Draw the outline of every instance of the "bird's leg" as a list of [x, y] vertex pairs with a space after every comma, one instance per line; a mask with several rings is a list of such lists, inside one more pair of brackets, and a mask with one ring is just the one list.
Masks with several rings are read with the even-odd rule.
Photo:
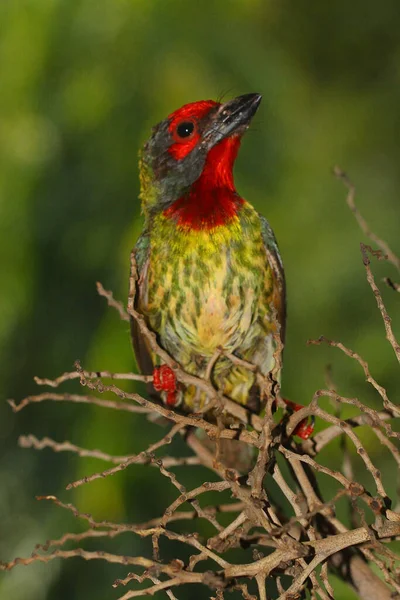
[[[301, 421], [296, 427], [293, 432], [293, 434], [298, 436], [304, 440], [306, 440], [313, 434], [315, 422], [315, 418], [312, 414], [310, 418], [310, 424], [307, 418]], [[298, 404], [286, 399], [283, 399], [287, 406], [295, 412], [305, 407], [299, 404]]]
[[163, 399], [167, 405], [172, 407], [176, 406], [179, 402], [180, 393], [178, 389], [178, 384], [173, 370], [168, 366], [164, 364], [159, 367], [155, 367], [153, 373], [153, 385], [156, 391], [165, 393], [162, 394]]
[[[169, 366], [164, 364], [158, 367], [155, 367], [153, 373], [153, 385], [156, 391], [161, 392], [164, 402], [169, 406], [173, 407], [179, 405], [181, 394], [174, 372]], [[308, 418], [301, 421], [296, 427], [293, 434], [298, 436], [304, 440], [307, 440], [312, 434], [314, 430], [315, 418], [311, 414], [310, 423], [308, 422]], [[293, 411], [297, 411], [303, 408], [303, 406], [287, 399], [283, 399], [287, 406]]]

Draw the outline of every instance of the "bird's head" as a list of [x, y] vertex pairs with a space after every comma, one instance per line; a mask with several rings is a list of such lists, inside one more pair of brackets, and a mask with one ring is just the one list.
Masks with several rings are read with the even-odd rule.
[[240, 96], [223, 104], [210, 100], [200, 101], [185, 105], [174, 112], [153, 128], [152, 134], [141, 152], [140, 169], [142, 207], [146, 216], [166, 210], [176, 201], [188, 195], [194, 183], [202, 179], [215, 188], [230, 188], [234, 191], [232, 169], [239, 147], [241, 137], [248, 127], [261, 101], [261, 95], [253, 93]]

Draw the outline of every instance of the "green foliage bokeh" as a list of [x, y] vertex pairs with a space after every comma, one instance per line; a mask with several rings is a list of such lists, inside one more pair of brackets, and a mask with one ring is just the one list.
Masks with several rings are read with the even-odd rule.
[[[362, 266], [358, 243], [364, 239], [345, 203], [345, 189], [330, 175], [333, 164], [340, 163], [357, 183], [359, 208], [377, 233], [399, 252], [400, 145], [399, 140], [400, 70], [399, 4], [396, 0], [337, 2], [253, 0], [199, 1], [168, 0], [3, 0], [0, 4], [0, 372], [1, 390], [0, 419], [0, 559], [30, 554], [35, 543], [80, 527], [70, 516], [33, 500], [36, 494], [56, 493], [100, 518], [141, 521], [159, 514], [175, 493], [153, 470], [138, 467], [68, 494], [63, 489], [68, 482], [105, 465], [71, 456], [18, 449], [17, 435], [31, 432], [118, 454], [137, 452], [159, 433], [157, 429], [138, 418], [94, 408], [45, 403], [13, 416], [4, 399], [35, 393], [33, 375], [53, 377], [70, 368], [78, 357], [86, 368], [128, 371], [134, 367], [127, 328], [96, 294], [94, 283], [99, 280], [122, 299], [126, 297], [130, 250], [141, 228], [138, 194], [137, 152], [153, 125], [185, 102], [252, 92], [263, 93], [263, 102], [253, 126], [245, 137], [235, 171], [238, 191], [267, 216], [276, 233], [286, 269], [288, 289], [288, 334], [283, 382], [285, 396], [306, 404], [316, 389], [324, 386], [324, 365], [332, 362], [334, 382], [340, 391], [378, 407], [376, 395], [366, 386], [360, 368], [331, 348], [306, 347], [306, 340], [323, 334], [347, 344], [369, 361], [375, 377], [395, 396], [395, 361]], [[108, 587], [113, 577], [126, 575], [126, 570], [77, 560], [18, 568], [0, 578], [0, 596], [12, 600], [113, 598], [122, 595]], [[145, 547], [134, 539], [121, 538], [120, 552], [139, 554]], [[395, 319], [399, 297], [390, 290], [382, 289], [390, 313]], [[377, 277], [394, 274], [388, 265], [373, 264]], [[382, 471], [389, 478], [395, 467], [383, 462]], [[372, 454], [379, 460], [380, 448], [371, 440]], [[338, 583], [338, 598], [351, 598]]]

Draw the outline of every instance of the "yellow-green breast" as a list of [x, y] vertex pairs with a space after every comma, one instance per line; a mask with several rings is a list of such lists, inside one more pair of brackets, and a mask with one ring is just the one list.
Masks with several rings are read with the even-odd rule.
[[[154, 218], [150, 234], [148, 258], [143, 270], [138, 308], [146, 315], [149, 325], [159, 336], [160, 343], [186, 371], [196, 375], [204, 375], [209, 361], [218, 348], [256, 363], [264, 373], [273, 367], [272, 302], [276, 284], [272, 267], [268, 261], [260, 217], [253, 207], [245, 202], [230, 222], [212, 229], [194, 230], [180, 227], [161, 213]], [[225, 357], [221, 357], [214, 368], [214, 383], [227, 395], [238, 402], [246, 404], [255, 376], [245, 369], [235, 366]], [[192, 409], [203, 405], [206, 399], [191, 388], [184, 391], [184, 404]], [[158, 364], [156, 357], [152, 357], [154, 364]]]

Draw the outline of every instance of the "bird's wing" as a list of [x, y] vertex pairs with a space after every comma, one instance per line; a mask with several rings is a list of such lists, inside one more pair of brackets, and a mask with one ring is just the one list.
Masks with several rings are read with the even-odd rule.
[[266, 218], [260, 215], [261, 228], [263, 241], [266, 251], [268, 263], [272, 269], [274, 281], [274, 289], [272, 302], [277, 312], [278, 318], [280, 325], [280, 334], [283, 343], [285, 340], [286, 316], [286, 286], [283, 265], [277, 243], [273, 232]]
[[[135, 305], [135, 309], [139, 308], [140, 297], [146, 294], [147, 280], [147, 274], [150, 252], [150, 239], [148, 234], [145, 230], [140, 236], [135, 246], [134, 251], [138, 277], [136, 285]], [[143, 374], [152, 375], [154, 367], [150, 348], [147, 341], [142, 335], [135, 320], [131, 317], [131, 335], [134, 352], [139, 369]], [[153, 387], [151, 386], [153, 392]]]

